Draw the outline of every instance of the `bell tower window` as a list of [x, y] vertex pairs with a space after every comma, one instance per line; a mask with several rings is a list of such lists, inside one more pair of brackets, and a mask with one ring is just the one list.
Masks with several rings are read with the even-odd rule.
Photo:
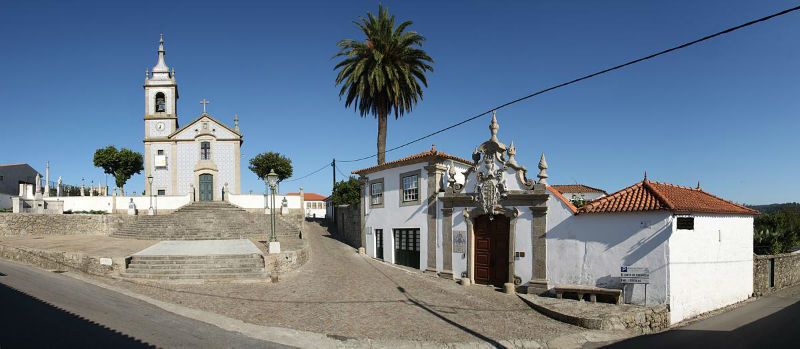
[[158, 112], [165, 112], [166, 110], [166, 102], [164, 93], [160, 92], [159, 91], [156, 95], [155, 100], [155, 111]]
[[210, 158], [210, 142], [206, 141], [202, 142], [201, 143], [201, 160], [209, 160]]

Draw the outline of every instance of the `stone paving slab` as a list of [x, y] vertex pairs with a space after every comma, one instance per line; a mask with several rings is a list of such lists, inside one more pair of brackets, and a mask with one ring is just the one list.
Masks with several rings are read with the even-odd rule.
[[182, 241], [162, 241], [133, 254], [135, 256], [198, 256], [223, 255], [261, 254], [261, 250], [248, 239], [238, 239], [236, 240], [204, 240]]
[[155, 241], [134, 240], [122, 239], [104, 236], [76, 235], [48, 235], [46, 236], [7, 236], [0, 238], [0, 244], [13, 247], [73, 253], [80, 253], [91, 256], [114, 258], [123, 258], [143, 249], [153, 245]]

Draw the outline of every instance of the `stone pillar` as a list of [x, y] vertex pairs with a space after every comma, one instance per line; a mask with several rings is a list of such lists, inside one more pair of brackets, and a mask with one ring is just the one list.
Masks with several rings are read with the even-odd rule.
[[50, 161], [46, 162], [45, 177], [45, 183], [43, 196], [45, 197], [49, 197], [50, 195], [50, 177], [49, 162]]
[[366, 254], [366, 237], [367, 233], [366, 228], [366, 206], [369, 202], [368, 189], [369, 191], [368, 181], [367, 177], [362, 176], [359, 179], [361, 186], [361, 199], [359, 204], [360, 212], [360, 241], [359, 254]]
[[453, 249], [452, 248], [452, 218], [453, 208], [442, 208], [442, 223], [443, 233], [442, 239], [443, 261], [443, 267], [440, 276], [449, 279], [453, 279], [452, 262]]
[[[439, 164], [431, 164], [425, 167], [427, 171], [427, 266], [424, 272], [436, 274], [437, 270], [436, 255], [437, 257], [437, 239], [438, 235], [437, 226], [437, 198], [443, 174], [447, 170], [446, 166]], [[450, 271], [450, 276], [452, 279], [452, 268], [448, 269], [444, 268]]]
[[533, 216], [532, 225], [532, 250], [533, 254], [532, 263], [532, 278], [528, 284], [528, 294], [542, 294], [549, 290], [547, 275], [546, 221], [547, 206], [545, 201], [545, 205], [530, 207]]

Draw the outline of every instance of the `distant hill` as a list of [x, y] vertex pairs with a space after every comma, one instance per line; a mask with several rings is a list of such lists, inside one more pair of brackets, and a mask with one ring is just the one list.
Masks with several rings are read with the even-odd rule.
[[800, 214], [800, 203], [794, 202], [790, 203], [771, 204], [765, 205], [746, 205], [751, 208], [759, 211], [765, 214], [773, 213], [783, 211]]

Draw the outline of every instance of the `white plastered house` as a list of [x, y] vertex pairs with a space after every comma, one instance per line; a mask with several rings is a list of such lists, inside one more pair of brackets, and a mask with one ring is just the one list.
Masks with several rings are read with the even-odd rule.
[[[491, 137], [476, 148], [471, 161], [433, 150], [355, 172], [362, 180], [361, 220], [362, 242], [365, 254], [388, 262], [408, 266], [467, 284], [493, 285], [507, 292], [547, 293], [558, 285], [577, 285], [624, 289], [626, 303], [670, 304], [672, 323], [746, 299], [752, 294], [752, 251], [753, 217], [757, 212], [699, 190], [645, 180], [615, 193], [597, 198], [578, 209], [558, 190], [548, 185], [547, 165], [543, 154], [539, 160], [537, 179], [529, 179], [525, 167], [517, 163], [514, 144], [507, 146], [497, 139], [498, 124], [494, 116], [490, 125]], [[643, 285], [621, 285], [620, 267], [650, 268], [646, 299]]]

